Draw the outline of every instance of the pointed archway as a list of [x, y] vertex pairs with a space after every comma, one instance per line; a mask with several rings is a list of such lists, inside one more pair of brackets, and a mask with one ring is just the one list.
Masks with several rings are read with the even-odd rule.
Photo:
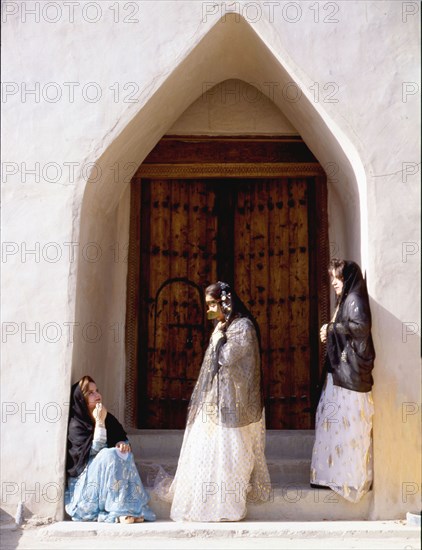
[[94, 243], [103, 253], [97, 261], [79, 262], [76, 286], [76, 317], [83, 326], [92, 323], [99, 325], [103, 339], [80, 338], [74, 341], [73, 362], [76, 376], [88, 369], [100, 383], [111, 401], [116, 404], [115, 412], [123, 417], [125, 398], [125, 342], [124, 338], [126, 278], [127, 270], [124, 248], [129, 229], [128, 200], [122, 201], [122, 197], [127, 196], [131, 177], [153, 147], [179, 117], [192, 103], [212, 86], [230, 78], [236, 78], [251, 83], [270, 98], [296, 128], [309, 148], [327, 172], [328, 178], [330, 238], [336, 251], [365, 265], [366, 228], [362, 221], [366, 219], [366, 186], [363, 168], [356, 151], [344, 132], [335, 124], [302, 77], [300, 70], [274, 54], [266, 43], [244, 19], [232, 15], [217, 23], [149, 96], [136, 111], [128, 110], [126, 119], [117, 125], [98, 145], [96, 156], [87, 160], [95, 163], [95, 174], [80, 193], [75, 216], [75, 239], [82, 244]]

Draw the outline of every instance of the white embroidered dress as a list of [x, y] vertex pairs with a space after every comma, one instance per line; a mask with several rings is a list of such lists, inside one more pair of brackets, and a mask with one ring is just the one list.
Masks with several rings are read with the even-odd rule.
[[[372, 425], [374, 410], [372, 392], [357, 392], [333, 384], [333, 378], [331, 373], [327, 373], [326, 381], [317, 408], [315, 423], [315, 440], [312, 456], [310, 477], [311, 483], [328, 487], [350, 502], [357, 502], [370, 490], [373, 479], [373, 458]], [[338, 310], [338, 305], [331, 321], [335, 320]]]
[[[236, 521], [243, 519], [246, 515], [248, 502], [258, 502], [268, 500], [271, 493], [270, 479], [264, 453], [265, 447], [265, 419], [263, 410], [258, 421], [249, 423], [240, 427], [230, 427], [231, 422], [222, 420], [221, 415], [234, 415], [234, 407], [239, 407], [247, 413], [247, 396], [256, 395], [256, 372], [260, 377], [258, 343], [252, 322], [246, 318], [237, 318], [231, 323], [226, 332], [227, 340], [220, 352], [218, 376], [212, 377], [212, 383], [203, 395], [202, 407], [197, 409], [193, 421], [187, 423], [176, 473], [166, 498], [172, 501], [170, 517], [175, 521], [199, 521], [203, 522]], [[201, 370], [208, 368], [207, 353], [212, 352], [219, 337], [214, 330]], [[232, 403], [235, 394], [236, 403]]]
[[311, 483], [327, 486], [347, 500], [357, 503], [370, 488], [373, 480], [372, 425], [374, 410], [372, 392], [360, 392], [349, 390], [333, 384], [332, 373], [327, 373], [327, 380], [318, 405], [316, 416], [316, 438], [313, 450], [311, 466]]

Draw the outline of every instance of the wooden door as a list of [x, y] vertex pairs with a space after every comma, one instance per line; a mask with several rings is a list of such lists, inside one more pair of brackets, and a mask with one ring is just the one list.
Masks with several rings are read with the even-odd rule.
[[141, 211], [140, 216], [142, 221], [140, 286], [141, 290], [140, 310], [139, 397], [139, 426], [151, 428], [184, 428], [188, 402], [198, 375], [207, 338], [203, 289], [204, 282], [215, 279], [217, 262], [216, 245], [217, 223], [215, 212], [215, 192], [203, 181], [158, 180], [141, 180]]
[[138, 375], [138, 427], [184, 429], [188, 402], [198, 375], [210, 328], [204, 314], [203, 288], [219, 279], [231, 283], [257, 320], [261, 331], [262, 355], [267, 427], [273, 429], [306, 429], [312, 427], [312, 405], [314, 386], [319, 374], [320, 352], [317, 341], [321, 314], [318, 310], [317, 257], [313, 249], [317, 238], [316, 189], [319, 179], [314, 177], [244, 179], [143, 179], [133, 183], [140, 187], [141, 250]]
[[309, 275], [309, 188], [315, 184], [313, 178], [281, 178], [277, 179], [254, 180], [238, 185], [234, 229], [234, 284], [240, 295], [245, 298], [260, 327], [267, 425], [271, 428], [311, 428], [311, 368], [318, 370], [318, 357], [311, 355], [310, 332], [315, 332], [317, 327], [310, 324], [312, 286]]

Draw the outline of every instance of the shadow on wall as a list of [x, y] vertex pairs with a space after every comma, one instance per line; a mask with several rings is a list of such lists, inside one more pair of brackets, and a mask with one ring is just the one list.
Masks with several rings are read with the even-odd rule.
[[[373, 376], [374, 380], [373, 393], [375, 408], [373, 425], [374, 439], [374, 492], [383, 487], [387, 489], [383, 493], [383, 498], [375, 499], [371, 519], [384, 519], [390, 517], [394, 509], [394, 519], [404, 519], [407, 512], [418, 511], [420, 507], [421, 475], [421, 410], [420, 393], [421, 383], [420, 360], [420, 325], [414, 321], [401, 321], [376, 301], [370, 299], [373, 325], [372, 332], [376, 354]], [[403, 357], [402, 361], [395, 358]]]
[[[19, 546], [19, 542], [22, 536], [22, 529], [21, 525], [17, 524], [16, 521], [20, 521], [20, 518], [14, 517], [8, 513], [2, 508], [0, 508], [0, 519], [1, 541], [1, 547], [5, 550], [16, 550]], [[21, 514], [20, 514], [23, 521], [27, 519], [29, 512], [24, 506]]]

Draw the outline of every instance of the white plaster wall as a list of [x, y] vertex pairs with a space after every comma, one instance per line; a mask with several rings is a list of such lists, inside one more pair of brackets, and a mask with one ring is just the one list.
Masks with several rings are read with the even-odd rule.
[[[95, 380], [111, 413], [124, 422], [125, 352], [126, 288], [130, 209], [130, 187], [127, 186], [117, 208], [108, 214], [91, 209], [88, 213], [86, 204], [81, 216], [92, 220], [86, 231], [87, 237], [80, 240], [82, 250], [86, 247], [87, 253], [80, 258], [77, 292], [76, 313], [75, 317], [85, 330], [76, 331], [74, 339], [72, 379], [75, 381], [85, 374], [90, 374]], [[94, 256], [97, 261], [90, 261]]]
[[[80, 2], [71, 20], [65, 9], [55, 24], [51, 22], [54, 13], [23, 17], [21, 2], [3, 2], [3, 149], [3, 239], [8, 243], [3, 257], [2, 456], [2, 507], [14, 514], [18, 500], [24, 499], [28, 509], [39, 516], [61, 517], [66, 423], [66, 406], [71, 382], [87, 367], [110, 394], [122, 400], [124, 345], [98, 343], [90, 347], [83, 332], [91, 322], [106, 326], [124, 319], [125, 265], [110, 258], [89, 262], [96, 245], [83, 249], [90, 241], [104, 249], [127, 238], [128, 186], [132, 174], [158, 140], [202, 93], [203, 84], [239, 78], [265, 90], [330, 174], [329, 183], [343, 218], [340, 228], [332, 215], [331, 240], [339, 246], [338, 254], [361, 261], [366, 271], [372, 302], [377, 358], [374, 393], [376, 412], [374, 431], [375, 470], [373, 518], [403, 517], [406, 511], [419, 509], [420, 475], [420, 425], [419, 214], [419, 124], [419, 17], [410, 10], [418, 4], [389, 1], [344, 1], [329, 4], [339, 7], [336, 14], [325, 2], [300, 2], [300, 12], [286, 11], [287, 2], [272, 3], [266, 11], [256, 2], [139, 2], [139, 10], [128, 23], [129, 12], [112, 12], [113, 2], [98, 2], [97, 14], [82, 11], [87, 2]], [[90, 162], [98, 162], [102, 176], [87, 184]], [[231, 17], [217, 23], [231, 5], [243, 12], [244, 19]], [[39, 101], [21, 92], [38, 82], [40, 89]], [[36, 257], [21, 254], [39, 241], [41, 253]], [[23, 163], [40, 171], [40, 177], [22, 174]], [[292, 80], [302, 89], [300, 97], [288, 96]], [[74, 101], [69, 95], [69, 82], [76, 82]], [[97, 102], [89, 94], [99, 89], [103, 93]], [[39, 403], [39, 416], [26, 414]], [[133, 89], [138, 89], [135, 103], [128, 102]], [[63, 175], [55, 182], [54, 167], [61, 169]], [[51, 103], [55, 90], [62, 91], [62, 97]], [[51, 262], [54, 250], [62, 251], [61, 257]], [[72, 334], [65, 333], [71, 322], [77, 323]], [[23, 338], [26, 329], [35, 327], [35, 333]], [[16, 453], [16, 441], [25, 442]], [[74, 354], [74, 341], [82, 343]], [[69, 162], [76, 168], [71, 178]], [[74, 242], [75, 257], [68, 252]]]

